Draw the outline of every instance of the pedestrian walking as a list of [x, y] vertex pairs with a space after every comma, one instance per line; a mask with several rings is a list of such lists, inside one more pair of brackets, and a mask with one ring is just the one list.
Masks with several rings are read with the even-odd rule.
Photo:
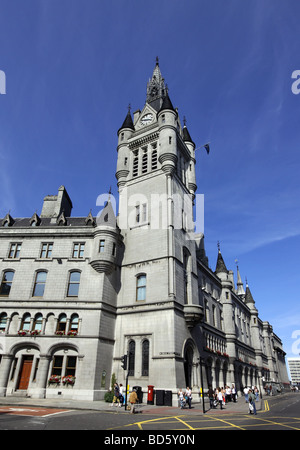
[[120, 397], [120, 392], [118, 383], [115, 383], [114, 386], [114, 394], [113, 401], [111, 405], [112, 406], [114, 406], [115, 403], [119, 404], [120, 407], [120, 400], [119, 395]]
[[210, 387], [209, 385], [208, 394], [208, 395], [210, 403], [210, 407], [211, 409], [214, 408], [214, 401], [215, 397], [214, 392], [211, 385]]
[[130, 412], [132, 414], [136, 413], [135, 412], [135, 406], [137, 402], [138, 399], [137, 394], [135, 388], [131, 393], [129, 397], [129, 401], [131, 405]]
[[254, 391], [256, 402], [258, 400], [259, 396], [259, 391], [257, 387], [258, 386], [254, 386]]
[[245, 402], [248, 403], [249, 399], [248, 395], [249, 393], [249, 388], [246, 386], [243, 391], [245, 396]]
[[125, 401], [125, 398], [123, 394], [124, 390], [123, 386], [120, 382], [119, 389], [119, 398], [120, 402], [119, 406], [121, 407]]
[[220, 408], [221, 410], [224, 409], [223, 406], [223, 393], [220, 387], [219, 387], [217, 391], [217, 398], [219, 402]]
[[231, 392], [232, 400], [235, 404], [237, 400], [236, 401], [237, 396], [236, 389], [234, 384], [232, 384]]
[[225, 391], [225, 401], [226, 403], [231, 402], [231, 396], [232, 392], [230, 387], [228, 386], [226, 386]]
[[179, 403], [180, 408], [183, 409], [185, 405], [185, 401], [184, 394], [181, 388], [178, 393]]
[[187, 402], [189, 406], [189, 409], [191, 409], [192, 393], [191, 389], [188, 386], [186, 389], [186, 396]]
[[248, 392], [249, 398], [249, 414], [253, 414], [252, 413], [255, 415], [257, 414], [256, 410], [255, 399], [255, 395], [252, 390], [253, 389], [249, 389], [249, 394]]

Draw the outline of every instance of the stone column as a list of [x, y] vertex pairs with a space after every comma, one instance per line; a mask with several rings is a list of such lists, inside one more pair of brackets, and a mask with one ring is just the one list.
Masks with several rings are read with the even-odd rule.
[[3, 355], [2, 358], [0, 369], [0, 397], [5, 397], [6, 395], [7, 387], [11, 365], [11, 364], [13, 360], [13, 355]]
[[36, 398], [45, 398], [46, 396], [47, 378], [48, 380], [49, 365], [51, 360], [51, 356], [45, 355], [41, 355], [40, 358], [38, 370], [37, 385], [37, 386], [33, 395]]

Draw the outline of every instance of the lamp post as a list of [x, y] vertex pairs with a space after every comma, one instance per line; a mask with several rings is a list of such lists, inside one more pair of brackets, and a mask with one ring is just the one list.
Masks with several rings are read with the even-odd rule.
[[204, 386], [203, 381], [202, 364], [203, 360], [201, 356], [199, 357], [200, 367], [200, 371], [201, 387], [202, 403], [203, 410], [203, 414], [205, 413], [205, 409], [204, 396]]

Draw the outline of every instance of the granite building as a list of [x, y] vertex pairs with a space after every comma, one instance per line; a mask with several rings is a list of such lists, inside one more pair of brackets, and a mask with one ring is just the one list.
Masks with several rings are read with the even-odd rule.
[[228, 270], [219, 248], [215, 271], [210, 269], [205, 251], [203, 233], [194, 234], [193, 213], [197, 187], [195, 173], [195, 147], [186, 125], [181, 123], [177, 109], [173, 107], [157, 60], [151, 79], [147, 82], [146, 101], [143, 108], [133, 113], [129, 110], [118, 133], [116, 175], [119, 193], [119, 212], [115, 214], [110, 197], [99, 216], [72, 217], [72, 202], [64, 186], [60, 187], [57, 195], [45, 196], [41, 212], [26, 218], [16, 218], [7, 213], [0, 224], [0, 396], [25, 395], [37, 398], [63, 397], [94, 400], [102, 399], [110, 386], [112, 373], [125, 385], [125, 373], [121, 367], [121, 357], [128, 353], [129, 386], [140, 386], [145, 393], [151, 384], [158, 390], [172, 392], [173, 403], [177, 405], [177, 392], [179, 387], [192, 386], [195, 401], [199, 397], [202, 370], [204, 387], [235, 383], [239, 391], [246, 385], [262, 385], [267, 382], [288, 383], [284, 352], [281, 341], [269, 323], [261, 319], [248, 285], [244, 287], [238, 269], [236, 284], [232, 270]]

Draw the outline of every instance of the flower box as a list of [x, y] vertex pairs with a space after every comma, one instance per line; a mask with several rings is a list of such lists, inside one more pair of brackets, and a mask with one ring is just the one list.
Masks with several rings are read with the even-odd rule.
[[27, 331], [21, 330], [19, 330], [18, 333], [19, 336], [26, 336], [27, 335]]
[[71, 330], [66, 334], [69, 336], [76, 336], [77, 335], [77, 331], [73, 331]]
[[74, 385], [76, 377], [75, 376], [67, 375], [69, 376], [64, 376], [62, 379], [63, 386], [64, 385]]
[[61, 377], [56, 375], [53, 375], [49, 378], [48, 383], [49, 384], [60, 384], [61, 380]]
[[36, 336], [40, 334], [40, 330], [33, 330], [30, 332], [31, 336]]
[[65, 332], [63, 331], [57, 331], [56, 330], [55, 335], [61, 336], [65, 335]]

